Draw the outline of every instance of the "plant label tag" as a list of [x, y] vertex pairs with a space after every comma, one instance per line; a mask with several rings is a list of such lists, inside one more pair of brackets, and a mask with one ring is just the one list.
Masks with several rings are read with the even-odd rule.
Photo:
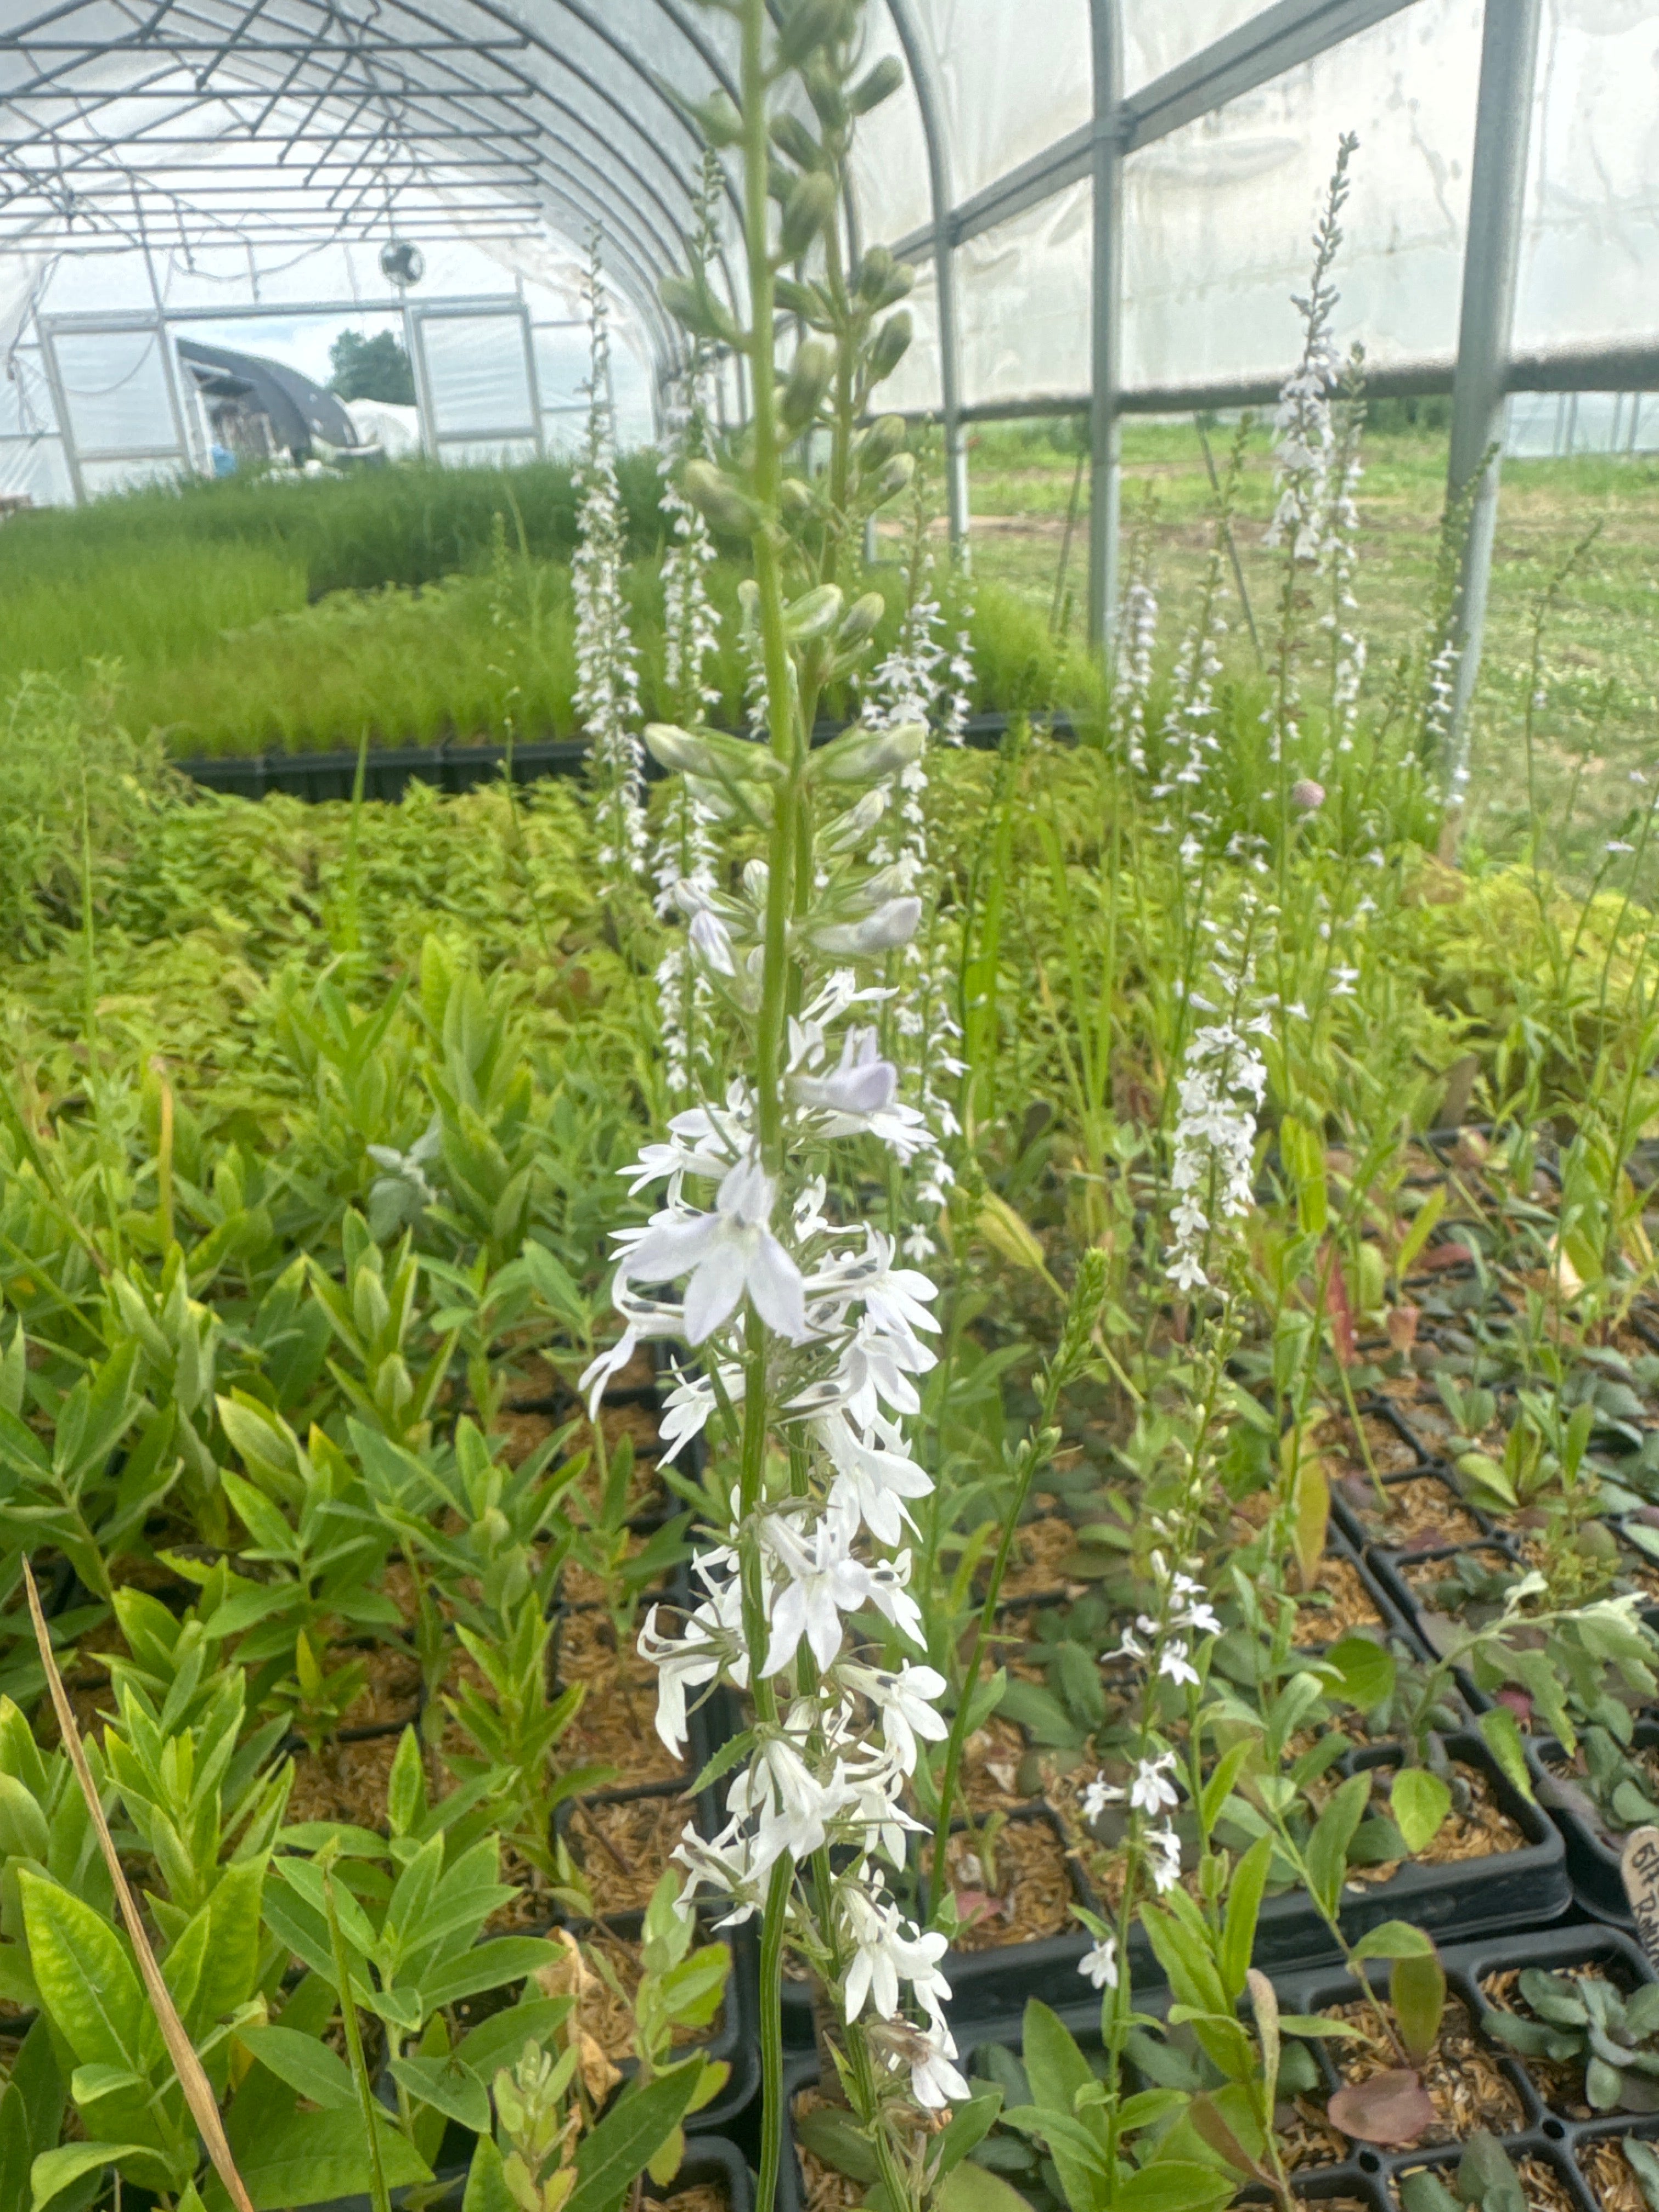
[[1650, 1961], [1659, 1969], [1659, 1826], [1649, 1825], [1633, 1831], [1625, 1843], [1621, 1861], [1622, 1880], [1635, 1921], [1638, 1936]]

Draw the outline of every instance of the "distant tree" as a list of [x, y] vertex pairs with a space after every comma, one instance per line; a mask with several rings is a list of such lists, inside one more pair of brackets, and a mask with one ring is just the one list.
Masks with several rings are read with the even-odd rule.
[[411, 366], [406, 349], [393, 332], [383, 330], [368, 339], [355, 331], [343, 331], [331, 346], [331, 389], [343, 400], [368, 399], [404, 405], [416, 404]]

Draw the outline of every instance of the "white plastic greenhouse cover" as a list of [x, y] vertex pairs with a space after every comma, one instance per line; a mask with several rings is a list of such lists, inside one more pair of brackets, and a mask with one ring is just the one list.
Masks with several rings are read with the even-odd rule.
[[[678, 355], [655, 288], [684, 258], [701, 159], [696, 131], [662, 87], [701, 98], [736, 78], [735, 24], [729, 12], [681, 0], [0, 0], [0, 438], [51, 419], [34, 312], [152, 307], [151, 270], [166, 307], [385, 296], [374, 255], [391, 235], [421, 239], [433, 266], [421, 295], [518, 291], [521, 278], [569, 301], [575, 254], [597, 227], [623, 310], [622, 346], [661, 380]], [[1120, 387], [1128, 404], [1272, 379], [1291, 356], [1311, 222], [1340, 132], [1358, 134], [1337, 327], [1381, 369], [1449, 364], [1456, 342], [1484, 8], [1478, 0], [868, 0], [870, 49], [902, 57], [910, 81], [863, 129], [850, 212], [860, 239], [902, 241], [917, 263], [916, 342], [891, 391], [896, 405], [990, 412], [1089, 402], [1094, 216], [1089, 149], [1097, 99], [1132, 130], [1122, 166]], [[1522, 352], [1650, 345], [1659, 331], [1659, 0], [1544, 0], [1514, 339]], [[1269, 63], [1210, 79], [1214, 94], [1170, 129], [1170, 88], [1255, 41]], [[951, 276], [960, 373], [951, 392], [939, 340], [939, 269]], [[741, 304], [735, 193], [725, 204], [720, 280]], [[1120, 82], [1097, 87], [1096, 56], [1117, 22]], [[1047, 170], [1009, 203], [1005, 180]], [[445, 257], [468, 258], [473, 276], [446, 274]]]

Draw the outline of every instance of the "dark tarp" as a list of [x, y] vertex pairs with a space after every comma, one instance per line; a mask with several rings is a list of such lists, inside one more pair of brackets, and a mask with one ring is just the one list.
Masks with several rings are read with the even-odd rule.
[[349, 414], [338, 398], [294, 369], [277, 362], [181, 338], [178, 346], [179, 357], [207, 392], [223, 397], [246, 398], [251, 410], [268, 416], [274, 442], [298, 461], [310, 457], [313, 438], [336, 448], [354, 448], [360, 443]]

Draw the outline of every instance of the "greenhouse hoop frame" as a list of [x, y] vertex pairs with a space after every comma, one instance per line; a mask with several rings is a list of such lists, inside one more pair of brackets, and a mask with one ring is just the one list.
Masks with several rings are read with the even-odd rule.
[[[649, 351], [659, 398], [684, 365], [684, 344], [657, 298], [660, 278], [685, 265], [701, 172], [700, 133], [667, 86], [692, 96], [737, 88], [728, 25], [683, 0], [387, 0], [369, 20], [345, 0], [64, 0], [45, 9], [0, 3], [0, 101], [7, 118], [0, 189], [0, 246], [34, 263], [137, 248], [147, 268], [154, 317], [111, 316], [111, 333], [152, 325], [161, 337], [175, 443], [126, 445], [115, 456], [191, 463], [191, 436], [166, 327], [187, 317], [229, 321], [258, 309], [255, 254], [366, 246], [388, 235], [483, 251], [504, 266], [599, 230], [613, 283]], [[1468, 180], [1454, 342], [1377, 360], [1366, 379], [1373, 394], [1452, 392], [1449, 495], [1474, 487], [1460, 604], [1459, 725], [1476, 678], [1493, 538], [1505, 399], [1514, 391], [1638, 391], [1659, 384], [1659, 331], [1516, 348], [1516, 302], [1542, 52], [1563, 36], [1559, 1], [1279, 0], [1205, 39], [1231, 5], [1139, 8], [1133, 0], [1054, 0], [1039, 27], [1054, 37], [1054, 75], [1028, 97], [1048, 105], [1020, 124], [1036, 149], [997, 162], [975, 143], [982, 174], [958, 192], [966, 130], [1015, 144], [1015, 124], [974, 108], [966, 42], [995, 40], [1018, 11], [945, 0], [871, 0], [872, 39], [905, 62], [911, 105], [879, 191], [856, 177], [844, 203], [849, 243], [883, 235], [921, 264], [929, 325], [900, 411], [942, 425], [949, 535], [965, 558], [970, 526], [965, 429], [971, 422], [1066, 412], [1088, 417], [1091, 469], [1089, 629], [1108, 647], [1118, 596], [1119, 423], [1125, 414], [1272, 404], [1278, 379], [1266, 370], [1147, 375], [1127, 364], [1124, 326], [1139, 306], [1135, 160], [1394, 26], [1456, 53], [1474, 80]], [[1087, 342], [1081, 375], [1063, 359], [1051, 385], [1023, 370], [1000, 392], [966, 359], [965, 326], [979, 319], [964, 258], [1060, 210], [1089, 228], [1086, 258], [1061, 260], [1060, 218], [1041, 244], [1067, 277]], [[349, 312], [403, 314], [428, 454], [489, 443], [547, 449], [532, 325], [520, 270], [517, 295], [487, 310], [521, 317], [527, 418], [463, 434], [441, 423], [423, 347], [427, 331], [474, 311], [476, 291], [372, 307], [354, 292]], [[255, 306], [213, 308], [173, 298], [174, 276], [233, 248], [246, 252]], [[0, 336], [34, 324], [59, 435], [70, 427], [57, 343], [70, 319], [32, 300], [23, 318], [0, 316]], [[726, 175], [726, 227], [712, 263], [732, 313], [743, 315], [736, 186]], [[743, 365], [724, 364], [718, 404], [726, 420], [744, 413]], [[1012, 106], [1020, 88], [991, 55], [985, 97]], [[907, 193], [921, 196], [921, 220], [884, 225]], [[86, 496], [84, 460], [64, 437], [75, 495]], [[1055, 102], [1068, 123], [1040, 143]], [[995, 324], [972, 335], [994, 355]], [[7, 443], [46, 434], [6, 426]]]

